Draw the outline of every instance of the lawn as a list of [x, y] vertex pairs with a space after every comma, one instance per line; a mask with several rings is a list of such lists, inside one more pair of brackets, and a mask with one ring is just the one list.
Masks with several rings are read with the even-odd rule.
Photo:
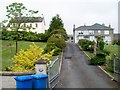
[[120, 45], [119, 46], [117, 45], [105, 45], [105, 49], [111, 52], [111, 54], [114, 54], [119, 55], [119, 51]]
[[[2, 40], [2, 43], [0, 40], [0, 46], [2, 49], [1, 48], [0, 53], [2, 56], [2, 61], [0, 61], [2, 63], [2, 67], [4, 71], [5, 67], [7, 67], [11, 65], [12, 65], [11, 59], [15, 54], [15, 41], [12, 41]], [[28, 46], [32, 44], [32, 42], [24, 41], [23, 41], [18, 41], [18, 51], [21, 49], [27, 50], [26, 49], [30, 47]], [[35, 44], [42, 48], [44, 48], [46, 44], [47, 43], [39, 42], [35, 42]]]
[[[120, 46], [116, 45], [105, 45], [105, 49], [111, 52], [111, 54], [114, 54], [119, 55], [120, 52], [118, 51], [120, 47]], [[86, 54], [91, 58], [94, 56], [93, 53], [89, 52], [90, 51], [85, 51]]]

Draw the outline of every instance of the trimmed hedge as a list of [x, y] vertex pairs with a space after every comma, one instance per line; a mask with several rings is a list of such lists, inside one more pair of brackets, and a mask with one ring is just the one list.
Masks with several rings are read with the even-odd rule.
[[2, 31], [2, 36], [0, 36], [1, 39], [4, 40], [16, 40], [16, 37], [18, 37], [19, 42], [20, 40], [27, 41], [35, 41], [33, 42], [38, 41], [46, 42], [47, 41], [46, 34], [47, 33], [43, 34], [44, 33], [40, 34], [37, 34], [32, 32], [20, 31], [17, 32], [13, 31]]
[[94, 42], [91, 41], [86, 39], [80, 39], [78, 43], [82, 48], [83, 50], [88, 51], [93, 51], [94, 47]]

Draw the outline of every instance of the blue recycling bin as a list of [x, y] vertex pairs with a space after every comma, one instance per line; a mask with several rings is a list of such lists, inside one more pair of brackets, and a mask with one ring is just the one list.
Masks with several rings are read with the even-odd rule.
[[47, 81], [48, 75], [44, 74], [35, 74], [30, 76], [34, 77], [33, 78], [33, 88], [38, 90], [38, 88], [41, 89], [39, 88], [43, 89], [46, 89], [47, 88], [46, 84], [47, 86]]
[[27, 89], [32, 90], [32, 81], [33, 77], [30, 75], [28, 76], [18, 76], [14, 78], [16, 81], [16, 86], [17, 90]]

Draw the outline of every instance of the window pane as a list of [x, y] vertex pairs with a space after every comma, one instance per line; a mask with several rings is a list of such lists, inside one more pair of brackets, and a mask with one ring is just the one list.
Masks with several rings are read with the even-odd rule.
[[30, 27], [32, 27], [32, 24], [30, 24]]
[[36, 24], [36, 27], [38, 27], [38, 24]]

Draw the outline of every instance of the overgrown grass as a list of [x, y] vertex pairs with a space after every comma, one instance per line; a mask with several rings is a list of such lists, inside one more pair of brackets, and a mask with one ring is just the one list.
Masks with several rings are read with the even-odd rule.
[[[2, 63], [2, 69], [5, 70], [5, 68], [11, 65], [12, 65], [12, 63], [11, 58], [15, 55], [16, 47], [15, 41], [2, 40], [1, 44], [0, 42], [0, 46], [2, 49], [1, 48], [0, 53], [2, 56], [2, 61], [1, 59], [0, 63]], [[23, 41], [18, 41], [18, 51], [21, 49], [25, 50], [29, 48], [29, 44], [30, 46], [33, 42]], [[46, 43], [40, 42], [34, 42], [34, 43], [40, 47], [43, 48], [46, 46]]]
[[111, 52], [111, 54], [114, 54], [119, 55], [119, 51], [120, 45], [105, 45], [105, 49]]

